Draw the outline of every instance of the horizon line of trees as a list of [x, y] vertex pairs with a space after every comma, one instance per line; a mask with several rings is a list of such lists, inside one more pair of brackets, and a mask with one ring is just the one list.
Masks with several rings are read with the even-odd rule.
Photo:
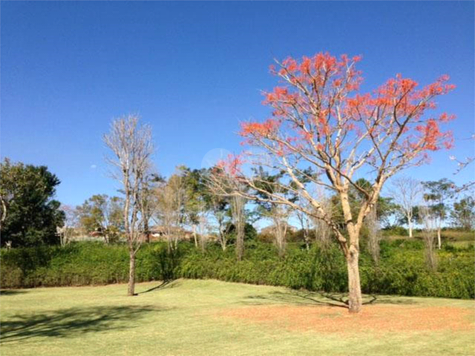
[[[224, 251], [230, 242], [236, 243], [236, 216], [242, 216], [244, 226], [248, 225], [255, 229], [254, 225], [260, 220], [266, 231], [266, 240], [273, 238], [279, 253], [285, 255], [285, 244], [292, 228], [301, 231], [302, 241], [308, 247], [313, 240], [310, 236], [323, 242], [329, 240], [328, 227], [300, 213], [293, 213], [273, 203], [247, 202], [241, 206], [242, 213], [235, 212], [236, 206], [230, 197], [216, 194], [208, 183], [214, 168], [191, 169], [184, 166], [177, 166], [176, 171], [168, 178], [155, 175], [147, 190], [147, 206], [148, 222], [144, 221], [140, 230], [145, 241], [150, 241], [151, 227], [160, 226], [171, 250], [175, 248], [178, 241], [187, 230], [191, 233], [195, 246], [204, 250], [211, 237]], [[37, 166], [13, 163], [6, 157], [1, 164], [2, 220], [1, 224], [2, 248], [11, 241], [11, 247], [32, 246], [39, 244], [64, 244], [73, 239], [75, 235], [96, 233], [103, 238], [105, 243], [115, 243], [124, 236], [123, 197], [96, 194], [85, 200], [83, 204], [75, 207], [60, 204], [54, 197], [56, 187], [60, 183], [59, 179], [44, 166]], [[441, 248], [441, 230], [448, 227], [469, 231], [475, 229], [475, 200], [470, 194], [457, 197], [459, 188], [446, 178], [435, 181], [420, 182], [412, 178], [403, 176], [393, 180], [387, 195], [379, 198], [374, 218], [367, 219], [367, 229], [385, 230], [403, 227], [407, 229], [408, 237], [414, 237], [413, 229], [424, 230], [429, 220], [434, 231], [437, 247]], [[336, 220], [344, 221], [335, 197], [322, 193], [322, 200], [326, 201]], [[356, 210], [359, 203], [358, 192], [355, 188], [351, 195], [351, 203]], [[358, 183], [364, 186], [369, 183], [361, 178]], [[279, 179], [278, 174], [271, 179]]]

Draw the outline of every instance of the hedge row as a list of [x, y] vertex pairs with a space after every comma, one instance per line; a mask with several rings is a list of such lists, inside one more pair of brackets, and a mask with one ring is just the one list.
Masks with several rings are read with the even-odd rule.
[[[137, 281], [166, 280], [181, 278], [205, 279], [210, 278], [226, 281], [284, 286], [296, 289], [302, 288], [314, 291], [347, 292], [347, 274], [345, 260], [338, 248], [322, 249], [314, 246], [309, 252], [297, 245], [290, 245], [284, 259], [279, 258], [272, 244], [254, 242], [246, 247], [246, 255], [243, 261], [236, 262], [232, 246], [224, 252], [217, 246], [210, 246], [204, 255], [186, 242], [176, 252], [169, 254], [164, 243], [155, 243], [144, 245], [137, 255]], [[438, 252], [439, 267], [436, 273], [429, 271], [425, 265], [423, 245], [418, 241], [408, 242], [382, 242], [380, 263], [377, 267], [368, 255], [363, 252], [360, 264], [362, 288], [364, 293], [461, 298], [467, 299], [475, 297], [474, 268], [474, 255], [472, 249], [446, 249]], [[94, 285], [126, 282], [128, 277], [128, 252], [124, 245], [104, 245], [100, 243], [75, 243], [64, 247], [21, 248], [1, 251], [1, 288], [17, 288], [46, 286]]]

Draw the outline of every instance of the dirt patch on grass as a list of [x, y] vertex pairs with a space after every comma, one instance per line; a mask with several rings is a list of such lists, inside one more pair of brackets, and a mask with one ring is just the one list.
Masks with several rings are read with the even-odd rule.
[[360, 314], [349, 314], [345, 308], [318, 306], [313, 307], [305, 306], [259, 306], [239, 308], [220, 312], [218, 316], [244, 320], [255, 323], [260, 323], [293, 330], [335, 333], [341, 332], [348, 333], [356, 333], [368, 331], [381, 332], [420, 331], [450, 330], [457, 331], [475, 331], [475, 315], [474, 310], [455, 307], [427, 307], [372, 305], [367, 305]]

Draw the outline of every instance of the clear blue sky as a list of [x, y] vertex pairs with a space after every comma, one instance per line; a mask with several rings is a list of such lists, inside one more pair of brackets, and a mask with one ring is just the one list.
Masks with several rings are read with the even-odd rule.
[[[152, 126], [158, 148], [155, 161], [162, 174], [169, 175], [179, 163], [198, 169], [204, 160], [221, 149], [239, 151], [238, 123], [252, 118], [265, 118], [269, 112], [261, 104], [260, 90], [273, 88], [276, 80], [267, 73], [273, 57], [312, 55], [323, 50], [335, 54], [364, 55], [360, 66], [366, 79], [363, 89], [372, 89], [398, 72], [425, 85], [446, 72], [457, 86], [456, 91], [440, 100], [441, 107], [459, 117], [451, 125], [456, 138], [468, 138], [474, 131], [474, 2], [363, 2], [259, 3], [73, 2], [1, 2], [1, 155], [17, 161], [47, 165], [62, 181], [56, 197], [65, 204], [79, 204], [94, 193], [114, 194], [117, 184], [109, 178], [103, 158], [106, 150], [101, 140], [112, 118], [129, 113], [139, 113]], [[473, 141], [457, 141], [457, 148], [451, 152], [439, 152], [433, 155], [433, 164], [412, 170], [409, 174], [424, 180], [448, 177], [460, 182], [473, 178], [473, 169], [454, 177], [455, 164], [447, 158], [451, 154], [461, 157], [473, 155]]]

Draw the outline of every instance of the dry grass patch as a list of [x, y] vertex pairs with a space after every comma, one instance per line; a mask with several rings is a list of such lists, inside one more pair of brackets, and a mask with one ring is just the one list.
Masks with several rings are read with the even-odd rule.
[[322, 306], [256, 306], [231, 309], [219, 313], [219, 317], [233, 318], [254, 323], [260, 323], [297, 331], [314, 331], [320, 333], [363, 333], [369, 331], [379, 333], [393, 332], [430, 331], [446, 330], [455, 331], [475, 331], [475, 310], [467, 308], [440, 306], [423, 307], [394, 305], [367, 305], [360, 314], [349, 314], [345, 308]]

